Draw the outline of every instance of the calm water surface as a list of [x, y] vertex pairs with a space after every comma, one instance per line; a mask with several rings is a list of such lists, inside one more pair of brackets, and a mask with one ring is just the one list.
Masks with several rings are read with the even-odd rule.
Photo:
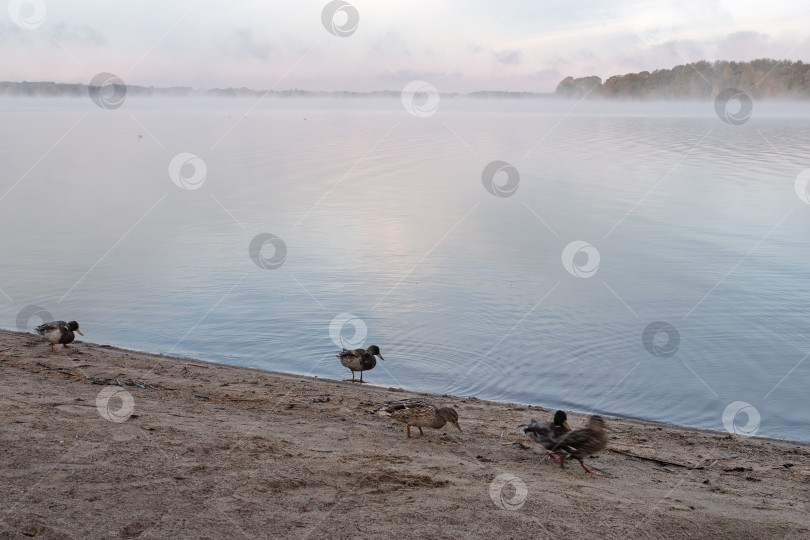
[[[101, 110], [87, 100], [2, 99], [0, 198], [0, 326], [14, 329], [19, 311], [29, 305], [40, 305], [57, 318], [78, 320], [88, 340], [143, 350], [336, 379], [350, 375], [333, 356], [341, 343], [379, 344], [386, 360], [364, 378], [375, 384], [643, 418], [720, 430], [745, 403], [751, 407], [736, 415], [736, 427], [764, 436], [810, 441], [807, 388], [810, 380], [810, 273], [808, 247], [810, 208], [795, 192], [796, 175], [810, 166], [810, 107], [756, 103], [752, 119], [738, 127], [719, 121], [711, 104], [625, 104], [444, 100], [431, 118], [411, 117], [397, 100], [139, 100], [131, 98], [118, 110]], [[168, 176], [169, 161], [183, 151], [202, 159], [207, 173], [199, 189], [181, 190]], [[510, 197], [494, 197], [482, 185], [482, 169], [495, 159], [510, 163], [519, 174], [518, 190]], [[286, 245], [286, 258], [277, 269], [261, 269], [249, 256], [250, 241], [262, 232], [278, 236]], [[569, 272], [563, 262], [564, 248], [575, 240], [594, 246], [567, 259]], [[656, 320], [670, 324], [645, 346], [641, 335]], [[270, 245], [260, 252], [266, 260], [278, 255]], [[197, 171], [188, 164], [180, 170], [187, 178]]]

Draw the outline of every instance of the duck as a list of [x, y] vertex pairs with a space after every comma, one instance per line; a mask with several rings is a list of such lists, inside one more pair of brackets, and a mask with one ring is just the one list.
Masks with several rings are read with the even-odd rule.
[[64, 348], [69, 348], [68, 344], [73, 342], [75, 338], [75, 332], [83, 336], [85, 335], [79, 329], [79, 324], [75, 321], [66, 322], [64, 321], [53, 321], [42, 324], [35, 329], [37, 333], [45, 338], [51, 345], [52, 351], [56, 352], [54, 345], [61, 343]]
[[391, 418], [402, 423], [406, 424], [408, 438], [418, 438], [411, 435], [410, 427], [418, 427], [421, 437], [427, 436], [421, 428], [426, 427], [437, 429], [441, 428], [448, 422], [456, 427], [461, 433], [462, 431], [458, 423], [458, 414], [456, 410], [450, 407], [441, 407], [429, 400], [420, 398], [411, 398], [384, 403], [370, 412], [374, 413], [380, 409]]
[[373, 369], [376, 365], [376, 356], [379, 356], [380, 360], [384, 360], [379, 347], [375, 345], [372, 345], [366, 349], [358, 349], [350, 350], [344, 349], [336, 355], [340, 360], [343, 366], [350, 369], [352, 373], [352, 381], [355, 382], [355, 371], [360, 371], [360, 376], [359, 382], [363, 384], [363, 371], [367, 371]]
[[557, 410], [553, 418], [553, 421], [539, 424], [536, 420], [532, 419], [527, 427], [523, 430], [525, 434], [530, 436], [534, 441], [544, 447], [551, 458], [557, 459], [552, 450], [556, 444], [556, 440], [566, 433], [572, 431], [567, 422], [567, 414], [561, 410]]
[[561, 467], [565, 469], [565, 459], [572, 458], [578, 460], [583, 468], [588, 472], [595, 475], [599, 474], [584, 464], [584, 459], [603, 450], [608, 444], [608, 436], [605, 430], [612, 431], [601, 416], [593, 415], [589, 419], [585, 428], [566, 432], [556, 439], [550, 450], [554, 455]]

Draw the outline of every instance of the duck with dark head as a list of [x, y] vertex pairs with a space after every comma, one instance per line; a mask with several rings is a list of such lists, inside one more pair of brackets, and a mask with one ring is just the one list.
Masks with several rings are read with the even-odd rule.
[[544, 447], [549, 456], [555, 459], [559, 462], [558, 458], [553, 454], [552, 450], [556, 444], [556, 440], [571, 430], [567, 422], [567, 414], [561, 410], [557, 410], [551, 422], [540, 423], [533, 419], [528, 426], [524, 428], [524, 433], [531, 437], [537, 443]]
[[352, 381], [355, 381], [355, 371], [360, 371], [360, 376], [359, 382], [363, 384], [363, 371], [367, 371], [373, 369], [376, 365], [376, 356], [383, 360], [379, 347], [375, 345], [372, 345], [366, 349], [360, 349], [348, 350], [344, 349], [336, 355], [340, 360], [343, 366], [349, 368], [352, 373]]
[[73, 342], [75, 338], [75, 332], [83, 336], [76, 321], [64, 322], [66, 321], [52, 321], [39, 326], [35, 329], [37, 333], [45, 338], [51, 345], [53, 352], [56, 352], [54, 345], [61, 343], [64, 348], [69, 348], [68, 344]]

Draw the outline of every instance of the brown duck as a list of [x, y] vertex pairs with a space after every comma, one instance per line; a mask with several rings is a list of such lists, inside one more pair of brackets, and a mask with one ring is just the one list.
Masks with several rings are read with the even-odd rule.
[[418, 427], [421, 436], [427, 436], [421, 428], [425, 427], [439, 429], [449, 422], [461, 432], [461, 428], [458, 424], [458, 415], [454, 408], [446, 407], [439, 407], [434, 403], [428, 400], [419, 398], [412, 398], [384, 403], [370, 412], [374, 413], [381, 409], [393, 419], [406, 424], [408, 438], [416, 438], [410, 434], [410, 426]]
[[591, 416], [585, 428], [567, 432], [556, 438], [549, 449], [562, 468], [565, 468], [565, 459], [570, 458], [577, 459], [585, 470], [592, 474], [598, 474], [586, 465], [583, 460], [588, 457], [604, 449], [608, 442], [608, 436], [604, 430], [613, 430], [606, 425], [603, 418], [599, 416]]

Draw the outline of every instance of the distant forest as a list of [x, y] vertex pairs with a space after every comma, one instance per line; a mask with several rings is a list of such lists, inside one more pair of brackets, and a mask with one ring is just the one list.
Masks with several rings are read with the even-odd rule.
[[[166, 97], [186, 97], [197, 96], [220, 97], [257, 97], [267, 95], [281, 97], [369, 97], [385, 96], [400, 97], [400, 92], [388, 91], [362, 93], [344, 91], [328, 92], [315, 92], [296, 89], [277, 91], [264, 91], [245, 88], [205, 89], [195, 89], [191, 87], [174, 87], [162, 88], [125, 85], [124, 90], [127, 96]], [[90, 87], [85, 84], [57, 83], [52, 82], [0, 82], [0, 97], [4, 96], [57, 97], [87, 97]], [[112, 84], [117, 90], [120, 85]]]
[[560, 82], [555, 91], [555, 96], [564, 98], [611, 99], [696, 99], [711, 98], [725, 88], [737, 88], [752, 97], [766, 98], [770, 97], [802, 99], [810, 98], [810, 65], [801, 61], [793, 62], [788, 60], [758, 59], [749, 62], [701, 61], [666, 69], [612, 76], [603, 82], [598, 76], [592, 76], [579, 78], [567, 77]]
[[[263, 91], [249, 88], [197, 89], [190, 87], [147, 87], [131, 85], [125, 85], [124, 93], [128, 96], [163, 97], [229, 97], [233, 98], [246, 97], [319, 97], [342, 98], [401, 98], [401, 91], [388, 90], [364, 92], [350, 91], [310, 91], [298, 89]], [[44, 82], [0, 82], [0, 96], [27, 97], [87, 97], [90, 88], [87, 84]], [[514, 99], [553, 98], [553, 93], [518, 92], [508, 91], [477, 91], [466, 94], [454, 93], [441, 93], [441, 97], [453, 99], [457, 97]], [[116, 92], [121, 90], [114, 83]]]
[[[810, 99], [810, 65], [801, 61], [758, 59], [749, 62], [701, 61], [672, 68], [613, 76], [604, 81], [598, 76], [576, 78], [568, 76], [560, 82], [553, 93], [502, 91], [477, 91], [464, 94], [454, 93], [440, 93], [445, 98], [487, 98], [510, 99], [564, 98], [609, 99], [711, 99], [725, 88], [736, 88], [755, 98]], [[160, 88], [127, 85], [124, 89], [127, 96], [181, 97], [198, 96], [221, 97], [252, 97], [265, 96], [288, 97], [324, 97], [357, 98], [372, 97], [399, 98], [402, 92], [394, 90], [365, 92], [341, 91], [310, 91], [295, 89], [276, 91], [263, 91], [246, 88], [198, 89], [187, 87]], [[88, 97], [89, 85], [48, 82], [0, 82], [0, 96]]]

